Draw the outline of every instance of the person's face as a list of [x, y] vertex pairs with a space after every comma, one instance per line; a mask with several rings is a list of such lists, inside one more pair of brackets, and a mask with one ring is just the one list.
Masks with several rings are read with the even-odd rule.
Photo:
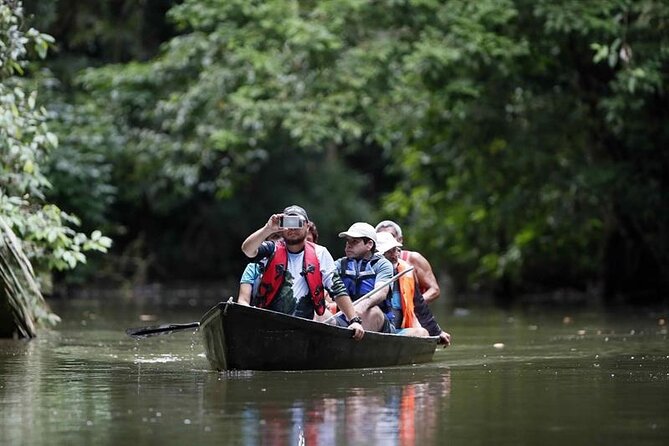
[[283, 229], [281, 232], [282, 237], [287, 245], [292, 245], [299, 244], [305, 241], [308, 233], [308, 227], [306, 223], [300, 228], [293, 228]]
[[385, 252], [384, 255], [395, 267], [397, 265], [399, 256], [401, 252], [401, 248], [397, 247], [394, 247]]
[[393, 227], [392, 226], [388, 226], [390, 227], [381, 228], [376, 232], [387, 232], [391, 234], [395, 239], [397, 241], [401, 243], [402, 243], [402, 237], [399, 237], [397, 233]]
[[366, 257], [371, 250], [374, 242], [370, 240], [365, 242], [363, 238], [356, 238], [346, 237], [345, 251], [346, 257], [350, 258], [361, 259]]

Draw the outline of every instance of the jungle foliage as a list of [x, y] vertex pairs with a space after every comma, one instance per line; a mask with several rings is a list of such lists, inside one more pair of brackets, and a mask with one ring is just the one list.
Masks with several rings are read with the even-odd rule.
[[[74, 2], [34, 2], [45, 31], [58, 36], [59, 51], [45, 62], [52, 74], [37, 76], [46, 90], [49, 127], [61, 143], [41, 165], [53, 186], [47, 196], [117, 239], [111, 271], [138, 281], [235, 277], [244, 264], [238, 248], [242, 239], [282, 206], [298, 201], [310, 211], [335, 257], [342, 249], [333, 235], [356, 220], [394, 219], [403, 226], [408, 246], [422, 251], [440, 273], [450, 273], [459, 291], [494, 291], [502, 296], [564, 288], [599, 292], [612, 299], [623, 295], [636, 302], [666, 297], [669, 266], [667, 186], [669, 5], [659, 0], [602, 0], [595, 2], [532, 0], [334, 0], [328, 1], [238, 0]], [[146, 19], [155, 10], [168, 10], [165, 21]]]
[[0, 306], [2, 313], [0, 320], [0, 337], [10, 336], [29, 337], [35, 335], [35, 327], [43, 323], [54, 323], [59, 319], [48, 311], [40, 291], [48, 282], [51, 271], [69, 269], [87, 261], [84, 252], [90, 250], [105, 251], [110, 245], [111, 240], [95, 230], [89, 237], [73, 228], [79, 225], [78, 219], [47, 200], [44, 192], [52, 186], [43, 170], [49, 151], [57, 146], [58, 138], [48, 127], [48, 111], [40, 105], [36, 88], [26, 76], [32, 69], [31, 58], [44, 58], [54, 38], [24, 26], [21, 2], [0, 2]]

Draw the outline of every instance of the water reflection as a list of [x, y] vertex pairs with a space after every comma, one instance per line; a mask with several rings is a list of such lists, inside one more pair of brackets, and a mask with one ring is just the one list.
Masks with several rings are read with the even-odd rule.
[[[30, 342], [0, 341], [0, 445], [28, 444], [107, 445], [128, 444], [203, 445], [329, 445], [490, 444], [508, 445], [523, 444], [610, 444], [665, 445], [669, 430], [666, 414], [669, 409], [669, 361], [666, 326], [654, 317], [627, 313], [616, 319], [574, 312], [571, 324], [564, 324], [562, 315], [514, 316], [488, 311], [471, 314], [450, 324], [458, 343], [446, 350], [437, 350], [433, 363], [388, 369], [296, 372], [213, 372], [204, 356], [199, 333], [185, 333], [136, 341], [125, 336], [124, 328], [137, 325], [137, 311], [127, 311], [114, 320], [111, 311], [98, 311], [106, 317], [93, 318], [75, 307], [76, 314], [65, 315], [63, 326]], [[200, 313], [163, 315], [165, 322], [196, 320]]]
[[5, 348], [0, 368], [1, 444], [51, 444], [55, 443], [86, 444], [95, 438], [96, 444], [151, 443], [158, 438], [165, 444], [258, 444], [277, 445], [434, 444], [440, 434], [439, 420], [444, 418], [448, 409], [451, 389], [451, 369], [436, 363], [418, 366], [383, 369], [295, 372], [215, 372], [210, 370], [197, 335], [144, 341], [119, 340], [114, 332], [82, 333], [77, 337], [55, 333], [36, 342], [11, 344], [19, 353], [12, 357]]
[[211, 393], [205, 395], [208, 411], [214, 411], [225, 401], [228, 406], [239, 403], [241, 412], [240, 434], [246, 444], [288, 445], [303, 444], [311, 445], [352, 444], [393, 444], [397, 445], [434, 444], [439, 431], [438, 424], [447, 411], [451, 387], [451, 374], [448, 368], [424, 368], [414, 367], [379, 371], [361, 371], [282, 373], [255, 373], [248, 377], [235, 372], [221, 374], [218, 378], [222, 384], [218, 389], [222, 394]]

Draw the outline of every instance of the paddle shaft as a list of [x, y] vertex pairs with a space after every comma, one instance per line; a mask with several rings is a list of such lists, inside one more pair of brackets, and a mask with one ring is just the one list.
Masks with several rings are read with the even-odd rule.
[[[359, 298], [352, 302], [354, 306], [363, 301], [371, 297], [375, 294], [383, 289], [398, 279], [402, 276], [414, 270], [413, 265], [405, 270], [400, 272], [392, 277], [388, 280]], [[325, 320], [325, 323], [327, 323], [344, 313], [340, 310], [332, 316]]]
[[154, 326], [134, 328], [128, 328], [125, 333], [134, 338], [142, 338], [159, 335], [171, 333], [171, 332], [198, 328], [201, 322], [189, 322], [191, 323], [173, 324], [167, 324], [158, 326]]

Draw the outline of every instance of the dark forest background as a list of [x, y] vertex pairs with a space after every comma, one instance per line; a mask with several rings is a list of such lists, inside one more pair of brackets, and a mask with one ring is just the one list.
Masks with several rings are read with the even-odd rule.
[[42, 172], [50, 184], [42, 199], [79, 218], [82, 233], [99, 230], [114, 241], [109, 254], [93, 255], [73, 272], [56, 272], [54, 291], [96, 286], [131, 286], [159, 283], [236, 281], [246, 261], [239, 248], [243, 238], [288, 204], [302, 204], [318, 226], [322, 241], [337, 258], [344, 249], [335, 235], [353, 222], [392, 219], [403, 225], [406, 247], [424, 253], [451, 294], [492, 293], [503, 303], [528, 295], [569, 293], [613, 303], [666, 302], [669, 280], [669, 81], [669, 4], [663, 1], [434, 0], [374, 1], [134, 0], [24, 1], [24, 22], [55, 38], [46, 58], [35, 62], [25, 74], [39, 94], [39, 102], [49, 111], [48, 125], [59, 141], [42, 161]]

